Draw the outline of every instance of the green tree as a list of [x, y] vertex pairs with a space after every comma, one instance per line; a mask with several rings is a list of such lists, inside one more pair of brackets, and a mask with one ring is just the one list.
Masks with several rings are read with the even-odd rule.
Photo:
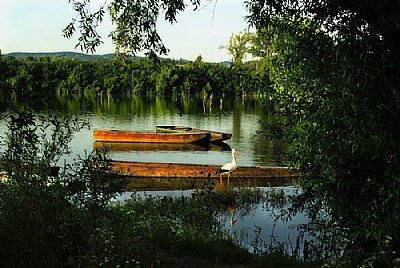
[[398, 266], [400, 242], [400, 208], [397, 204], [400, 196], [399, 137], [400, 108], [399, 67], [398, 63], [400, 43], [399, 17], [400, 7], [396, 1], [379, 2], [375, 1], [350, 2], [346, 1], [306, 1], [299, 5], [297, 1], [245, 1], [250, 13], [249, 22], [257, 28], [259, 36], [263, 36], [264, 49], [258, 54], [264, 56], [262, 64], [272, 80], [272, 106], [291, 120], [292, 131], [288, 135], [288, 140], [291, 144], [291, 158], [295, 167], [300, 169], [303, 175], [304, 194], [294, 203], [300, 209], [308, 208], [315, 219], [324, 211], [329, 211], [330, 230], [343, 240], [347, 261], [370, 266]]
[[8, 78], [8, 83], [14, 91], [18, 92], [18, 94], [23, 96], [27, 96], [32, 93], [33, 88], [32, 83], [34, 80], [32, 74], [27, 70], [27, 66], [26, 66], [22, 64], [21, 63], [16, 71], [16, 75], [12, 77]]
[[64, 94], [81, 94], [86, 93], [99, 95], [104, 94], [120, 95], [139, 94], [173, 94], [178, 93], [192, 94], [204, 93], [217, 95], [228, 92], [242, 94], [256, 92], [260, 89], [259, 82], [253, 83], [254, 68], [241, 67], [232, 68], [218, 64], [205, 63], [200, 56], [193, 62], [189, 62], [183, 65], [178, 65], [173, 61], [162, 60], [159, 64], [155, 65], [148, 58], [128, 59], [122, 60], [118, 59], [104, 60], [78, 60], [43, 57], [33, 58], [34, 57], [20, 59], [9, 57], [0, 60], [3, 64], [0, 67], [3, 71], [0, 75], [0, 85], [3, 92], [27, 98], [34, 96], [43, 99], [53, 93]]
[[178, 71], [176, 66], [174, 64], [172, 65], [164, 65], [160, 67], [157, 77], [156, 82], [156, 93], [159, 94], [163, 94], [170, 95], [178, 92], [180, 79]]
[[232, 55], [232, 60], [235, 66], [240, 66], [242, 65], [246, 55], [249, 51], [249, 49], [248, 45], [251, 38], [251, 34], [248, 32], [242, 32], [235, 34], [233, 32], [230, 38], [229, 43], [227, 46], [220, 46], [221, 49], [227, 49], [230, 55]]

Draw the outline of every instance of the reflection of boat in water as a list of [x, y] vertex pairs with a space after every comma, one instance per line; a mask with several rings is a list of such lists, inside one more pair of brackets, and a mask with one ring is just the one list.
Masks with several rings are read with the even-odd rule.
[[115, 142], [93, 142], [93, 150], [99, 150], [105, 148], [111, 152], [117, 152], [140, 151], [227, 151], [231, 150], [230, 146], [224, 142], [216, 143], [137, 143]]
[[[146, 177], [131, 177], [127, 176], [121, 178], [126, 184], [124, 188], [125, 191], [153, 191], [176, 190], [192, 190], [196, 188], [199, 189], [205, 185], [210, 185], [216, 190], [227, 189], [226, 186], [220, 187], [216, 179], [204, 178], [168, 178]], [[242, 179], [232, 180], [230, 183], [230, 187], [243, 187], [247, 188], [260, 187], [268, 187], [289, 186], [294, 184], [296, 180], [295, 178], [271, 178], [267, 179], [261, 178], [256, 178], [252, 179]], [[210, 183], [214, 182], [214, 184]]]
[[156, 125], [156, 130], [160, 132], [184, 133], [191, 132], [208, 132], [210, 135], [210, 142], [219, 142], [230, 139], [232, 136], [232, 134], [223, 132], [213, 131], [208, 130], [196, 129], [189, 127], [182, 126], [168, 125], [158, 125], [157, 127]]

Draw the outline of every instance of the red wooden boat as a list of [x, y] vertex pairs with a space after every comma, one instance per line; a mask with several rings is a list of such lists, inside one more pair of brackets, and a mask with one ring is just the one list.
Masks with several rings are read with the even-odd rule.
[[225, 177], [223, 178], [226, 183], [218, 184], [219, 176], [214, 175], [216, 170], [220, 169], [220, 165], [196, 164], [168, 163], [154, 163], [121, 161], [112, 161], [112, 167], [113, 171], [120, 175], [120, 178], [126, 182], [125, 191], [131, 191], [164, 190], [174, 190], [193, 189], [198, 186], [201, 187], [207, 183], [214, 182], [216, 191], [226, 186], [233, 187], [265, 187], [289, 185], [296, 184], [300, 173], [285, 167], [249, 167], [241, 166], [231, 175], [229, 185]]
[[208, 130], [196, 129], [189, 127], [182, 126], [168, 125], [158, 125], [157, 127], [156, 125], [156, 130], [160, 132], [208, 132], [210, 135], [210, 142], [219, 142], [230, 139], [232, 136], [232, 134], [223, 132], [213, 131]]
[[209, 142], [210, 138], [209, 132], [168, 132], [161, 132], [139, 131], [115, 130], [93, 130], [93, 137], [95, 141], [108, 142], [119, 142], [142, 143], [188, 143], [205, 142]]
[[[113, 166], [113, 170], [117, 172], [121, 175], [132, 177], [141, 177], [174, 178], [212, 178], [210, 177], [218, 178], [218, 176], [214, 175], [221, 165], [201, 164], [166, 163], [131, 162], [133, 161], [112, 161]], [[231, 179], [239, 178], [242, 179], [267, 178], [294, 178], [299, 176], [299, 173], [286, 167], [277, 167], [241, 166], [232, 174]]]

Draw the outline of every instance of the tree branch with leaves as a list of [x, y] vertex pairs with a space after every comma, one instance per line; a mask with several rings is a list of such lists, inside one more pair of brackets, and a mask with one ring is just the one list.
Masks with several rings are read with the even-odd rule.
[[[108, 9], [112, 22], [115, 26], [115, 30], [110, 33], [113, 42], [116, 46], [116, 50], [117, 54], [137, 53], [144, 50], [149, 57], [153, 58], [157, 55], [166, 55], [169, 51], [162, 41], [157, 29], [157, 22], [161, 14], [164, 14], [164, 19], [172, 24], [176, 22], [176, 18], [179, 13], [184, 11], [187, 7], [184, 0], [112, 0], [101, 5], [95, 12], [91, 12], [91, 0], [69, 0], [69, 2], [77, 13], [77, 17], [72, 20], [63, 31], [66, 38], [70, 38], [79, 30], [79, 36], [76, 47], [80, 47], [82, 51], [91, 52], [95, 52], [97, 47], [102, 44], [101, 37], [98, 32], [98, 26], [103, 22], [106, 7]], [[197, 10], [200, 6], [200, 0], [190, 0], [193, 10]]]

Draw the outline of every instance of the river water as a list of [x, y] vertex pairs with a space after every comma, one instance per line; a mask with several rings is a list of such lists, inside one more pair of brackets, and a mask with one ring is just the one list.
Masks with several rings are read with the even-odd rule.
[[[264, 99], [226, 97], [211, 99], [207, 98], [140, 96], [121, 97], [75, 96], [55, 96], [48, 99], [48, 104], [46, 108], [39, 111], [40, 113], [67, 114], [79, 114], [80, 118], [90, 122], [91, 130], [83, 129], [75, 135], [71, 143], [73, 154], [68, 159], [92, 151], [96, 145], [93, 140], [92, 129], [154, 130], [157, 125], [178, 125], [229, 133], [233, 134], [231, 139], [225, 142], [226, 146], [213, 146], [208, 148], [152, 149], [115, 150], [110, 152], [110, 157], [115, 160], [208, 164], [214, 164], [221, 165], [231, 161], [231, 153], [230, 148], [235, 148], [240, 154], [238, 161], [238, 166], [284, 166], [285, 162], [280, 158], [282, 145], [278, 142], [268, 140], [257, 134], [262, 130], [260, 122], [272, 122], [277, 119], [266, 110]], [[267, 242], [272, 238], [278, 238], [278, 242], [295, 241], [298, 234], [291, 226], [298, 223], [303, 223], [307, 221], [305, 214], [300, 214], [288, 222], [275, 222], [273, 216], [278, 210], [265, 210], [266, 204], [262, 202], [251, 209], [230, 211], [220, 215], [230, 233], [236, 237], [239, 243], [251, 250], [255, 249], [254, 240]], [[21, 110], [27, 103], [8, 99], [0, 98], [0, 119], [5, 114], [11, 111]], [[148, 193], [156, 195], [186, 195], [189, 191], [183, 191], [160, 192], [153, 191]], [[7, 127], [4, 119], [0, 124], [0, 136], [4, 136]], [[287, 193], [293, 191], [295, 187], [285, 187], [280, 188]], [[119, 197], [120, 202], [133, 192], [129, 192]], [[233, 218], [235, 224], [229, 224]]]
[[[145, 97], [137, 96], [113, 98], [109, 97], [79, 96], [56, 96], [48, 100], [48, 106], [44, 112], [67, 114], [79, 114], [81, 118], [90, 122], [91, 130], [83, 130], [76, 134], [71, 144], [72, 150], [74, 155], [78, 154], [83, 155], [84, 151], [92, 151], [94, 146], [92, 134], [93, 129], [153, 130], [155, 130], [156, 125], [179, 125], [203, 129], [232, 133], [232, 138], [226, 141], [226, 145], [237, 150], [240, 155], [238, 166], [277, 166], [286, 165], [280, 157], [281, 147], [279, 143], [270, 141], [257, 134], [262, 129], [259, 122], [272, 121], [276, 120], [264, 107], [264, 100], [251, 98], [247, 99], [227, 97], [219, 99], [215, 98], [211, 101], [210, 99], [182, 97]], [[219, 146], [201, 150], [165, 150], [149, 151], [137, 149], [132, 151], [123, 150], [111, 152], [111, 157], [116, 160], [142, 161], [149, 162], [197, 163], [202, 164], [223, 164], [231, 161], [231, 155], [230, 151]], [[22, 108], [25, 104], [21, 102], [0, 99], [0, 113], [10, 110], [17, 110]], [[0, 131], [4, 132], [6, 123], [2, 122], [0, 126]]]

